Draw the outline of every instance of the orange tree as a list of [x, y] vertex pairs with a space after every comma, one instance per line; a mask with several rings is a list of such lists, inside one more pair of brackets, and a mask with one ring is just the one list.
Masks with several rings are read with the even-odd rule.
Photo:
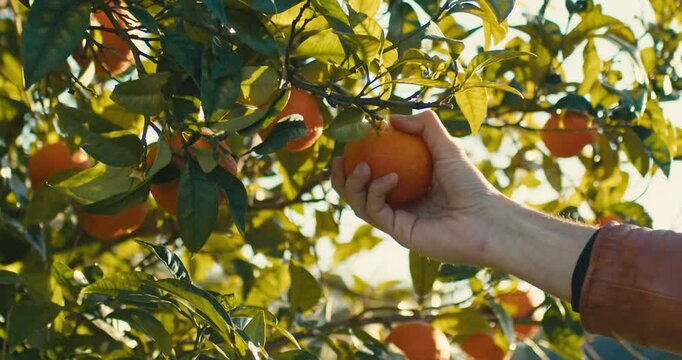
[[[349, 242], [339, 238], [339, 220], [345, 206], [330, 189], [327, 170], [332, 157], [343, 152], [344, 143], [364, 137], [390, 113], [436, 110], [453, 135], [464, 138], [485, 177], [508, 196], [537, 189], [543, 200], [531, 204], [547, 212], [589, 222], [604, 216], [615, 216], [622, 222], [651, 226], [646, 209], [624, 195], [631, 177], [649, 178], [658, 171], [668, 176], [673, 161], [680, 157], [681, 136], [664, 114], [660, 103], [677, 99], [682, 82], [678, 75], [680, 10], [677, 1], [658, 0], [642, 4], [654, 15], [627, 24], [605, 13], [591, 0], [547, 0], [514, 22], [514, 0], [126, 0], [0, 0], [0, 263], [0, 358], [251, 358], [301, 359], [320, 358], [399, 358], [399, 350], [385, 341], [390, 329], [409, 321], [426, 321], [446, 335], [456, 356], [464, 356], [457, 344], [473, 338], [488, 338], [495, 356], [539, 357], [541, 353], [573, 359], [600, 351], [594, 337], [585, 335], [569, 305], [546, 295], [521, 315], [501, 300], [522, 282], [492, 269], [440, 264], [412, 252], [409, 258], [413, 289], [394, 281], [371, 285], [359, 277], [342, 277], [334, 269], [357, 253], [374, 248], [381, 240], [369, 226], [360, 226]], [[41, 181], [29, 177], [38, 150], [60, 141], [68, 147], [40, 165]], [[175, 211], [164, 211], [150, 195], [150, 187], [178, 193], [158, 195], [175, 201]], [[514, 324], [541, 326], [523, 337], [514, 334]], [[319, 248], [333, 251], [331, 266], [320, 266]], [[546, 139], [566, 146], [556, 155]]]

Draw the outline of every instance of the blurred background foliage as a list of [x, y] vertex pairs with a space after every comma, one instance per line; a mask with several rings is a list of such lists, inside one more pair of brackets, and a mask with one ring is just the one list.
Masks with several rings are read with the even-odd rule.
[[[396, 280], [377, 283], [336, 271], [384, 239], [368, 225], [354, 224], [348, 240], [339, 236], [347, 210], [327, 182], [330, 159], [341, 153], [345, 142], [362, 137], [389, 114], [434, 109], [454, 136], [461, 137], [485, 177], [503, 193], [548, 213], [590, 223], [612, 220], [652, 227], [648, 211], [626, 192], [634, 178], [650, 179], [655, 173], [669, 176], [674, 161], [682, 157], [682, 134], [664, 114], [663, 106], [680, 98], [680, 2], [672, 0], [632, 1], [654, 15], [622, 20], [608, 14], [593, 0], [547, 0], [520, 7], [512, 0], [126, 0], [0, 0], [0, 326], [2, 359], [149, 358], [399, 359], [399, 350], [383, 341], [392, 325], [415, 319], [428, 321], [447, 335], [455, 358], [466, 358], [464, 342], [476, 336], [488, 339], [488, 351], [515, 359], [675, 358], [667, 354], [584, 333], [570, 306], [508, 275], [462, 265], [441, 264], [412, 253], [402, 267], [410, 269], [412, 285]], [[311, 147], [292, 153], [283, 147], [306, 132], [306, 114], [293, 114], [275, 126], [267, 137], [258, 135], [259, 130], [275, 124], [294, 88], [312, 94], [325, 130]], [[49, 175], [48, 186], [29, 181], [31, 162], [41, 148], [60, 141], [87, 154], [86, 166]], [[100, 239], [111, 218], [144, 206], [144, 217], [109, 239]], [[578, 115], [582, 129], [549, 128], [547, 122], [556, 116]], [[523, 313], [504, 296], [521, 293], [531, 299], [532, 307]], [[557, 157], [549, 142], [578, 146], [574, 154]], [[178, 202], [176, 215], [161, 207], [163, 194]], [[36, 168], [58, 164], [57, 151], [52, 151]], [[176, 192], [150, 189], [176, 181]], [[588, 147], [573, 143], [589, 132]], [[548, 18], [548, 7], [568, 18]], [[524, 13], [512, 23], [507, 20], [512, 13]]]

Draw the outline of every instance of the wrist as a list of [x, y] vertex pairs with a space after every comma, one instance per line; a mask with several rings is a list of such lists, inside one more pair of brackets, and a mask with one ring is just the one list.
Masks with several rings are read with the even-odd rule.
[[591, 227], [547, 215], [514, 202], [500, 194], [501, 199], [495, 200], [496, 206], [491, 207], [486, 241], [491, 249], [487, 252], [486, 265], [517, 276], [563, 299], [569, 300], [571, 295], [571, 279], [575, 265], [584, 247], [596, 229]]

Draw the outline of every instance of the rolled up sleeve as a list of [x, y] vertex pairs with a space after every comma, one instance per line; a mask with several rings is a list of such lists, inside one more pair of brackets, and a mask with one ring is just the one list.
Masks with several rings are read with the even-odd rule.
[[637, 344], [682, 353], [682, 234], [671, 231], [654, 230], [627, 225], [610, 225], [601, 229], [595, 240], [580, 297], [580, 312], [584, 328], [593, 333], [622, 338]]

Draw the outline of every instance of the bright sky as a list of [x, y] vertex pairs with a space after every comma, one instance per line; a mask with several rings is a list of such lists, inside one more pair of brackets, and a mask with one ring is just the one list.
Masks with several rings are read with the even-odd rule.
[[[665, 229], [682, 230], [682, 192], [680, 188], [682, 181], [682, 164], [674, 163], [669, 180], [660, 171], [652, 178], [644, 178], [633, 172], [630, 181], [630, 188], [626, 194], [626, 200], [636, 200], [648, 210], [654, 221], [654, 228]], [[347, 280], [351, 280], [351, 275], [355, 274], [372, 283], [396, 279], [408, 281], [410, 277], [408, 264], [407, 251], [388, 237], [373, 249], [359, 254], [336, 269]], [[649, 7], [649, 0], [596, 1], [595, 2], [602, 5], [605, 13], [632, 25], [635, 34], [641, 33], [641, 25], [633, 21], [637, 15], [652, 18], [653, 14]], [[524, 13], [536, 13], [543, 0], [523, 0], [518, 2], [510, 18], [510, 23], [514, 24], [523, 21]], [[564, 6], [564, 1], [552, 0], [546, 16], [564, 28], [568, 15]], [[355, 230], [362, 222], [349, 211], [342, 218], [340, 240], [349, 240]], [[671, 119], [676, 126], [682, 127], [682, 101], [662, 103], [667, 118]], [[331, 265], [332, 248], [322, 243], [318, 250], [323, 261], [322, 267], [326, 269]], [[483, 155], [478, 139], [465, 142], [467, 150], [474, 159]], [[581, 73], [582, 58], [578, 55], [575, 61], [566, 64], [565, 69], [570, 76]], [[470, 59], [473, 55], [474, 46], [467, 42], [470, 51], [463, 54], [463, 59]], [[566, 170], [574, 168], [575, 163], [562, 160], [561, 166]], [[556, 196], [547, 190], [543, 195], [548, 199]], [[533, 199], [539, 202], [538, 197], [544, 196], [533, 191]], [[519, 194], [524, 198], [531, 194]]]

